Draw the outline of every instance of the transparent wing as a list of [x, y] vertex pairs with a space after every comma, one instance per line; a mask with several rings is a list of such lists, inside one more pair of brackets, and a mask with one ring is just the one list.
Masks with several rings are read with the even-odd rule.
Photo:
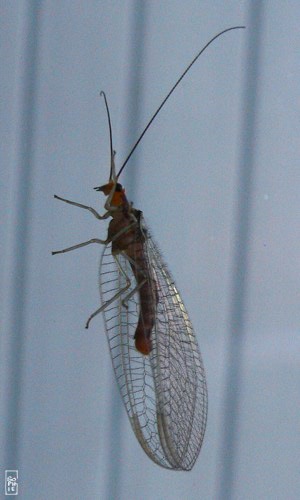
[[[156, 463], [168, 469], [187, 470], [192, 468], [201, 448], [206, 425], [207, 413], [207, 391], [204, 368], [194, 332], [182, 300], [156, 246], [147, 231], [147, 239], [145, 243], [145, 253], [149, 263], [151, 284], [155, 279], [158, 298], [155, 324], [151, 332], [152, 348], [150, 355], [144, 356], [137, 351], [134, 344], [134, 336], [140, 312], [139, 297], [137, 292], [125, 299], [136, 286], [135, 278], [128, 260], [122, 255], [118, 256], [120, 264], [131, 282], [131, 288], [104, 310], [105, 326], [115, 375], [129, 419], [135, 434], [145, 452]], [[126, 283], [124, 276], [120, 272], [111, 253], [110, 245], [103, 250], [100, 266], [100, 290], [102, 303], [109, 301]]]

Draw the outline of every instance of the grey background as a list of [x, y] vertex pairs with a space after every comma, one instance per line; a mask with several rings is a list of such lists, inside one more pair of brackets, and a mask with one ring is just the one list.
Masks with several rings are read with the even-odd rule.
[[[1, 81], [1, 226], [1, 300], [0, 489], [3, 496], [5, 468], [19, 469], [20, 499], [74, 499], [298, 499], [300, 490], [299, 367], [299, 272], [300, 228], [299, 177], [299, 97], [300, 9], [298, 1], [127, 1], [0, 1]], [[106, 115], [99, 91], [106, 90], [111, 111], [117, 162], [120, 166], [136, 138], [186, 65], [209, 39], [227, 27], [244, 24], [248, 27], [225, 35], [210, 46], [179, 87], [145, 137], [123, 176], [129, 198], [142, 209], [182, 294], [197, 333], [206, 368], [209, 394], [209, 420], [203, 448], [192, 472], [169, 472], [154, 465], [144, 454], [133, 435], [114, 381], [101, 316], [94, 320], [89, 331], [83, 329], [86, 319], [99, 303], [97, 283], [99, 248], [91, 246], [66, 255], [52, 257], [50, 251], [105, 235], [106, 225], [83, 211], [54, 201], [54, 193], [102, 210], [104, 198], [91, 189], [108, 179], [109, 149]]]

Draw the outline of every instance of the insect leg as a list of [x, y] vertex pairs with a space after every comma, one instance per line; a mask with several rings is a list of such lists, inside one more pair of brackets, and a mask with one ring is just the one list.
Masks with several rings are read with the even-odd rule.
[[147, 278], [146, 278], [141, 282], [127, 295], [126, 296], [122, 301], [122, 305], [126, 308], [128, 308], [128, 306], [126, 304], [131, 297], [144, 285], [147, 280]]
[[145, 272], [138, 266], [134, 260], [127, 255], [126, 254], [126, 259], [135, 267], [137, 271], [139, 270], [144, 277], [144, 279], [139, 283], [137, 285], [122, 301], [122, 305], [127, 308], [126, 302], [145, 284], [147, 280], [147, 276]]
[[120, 290], [110, 299], [106, 302], [91, 315], [88, 319], [86, 324], [86, 328], [90, 327], [89, 326], [90, 321], [97, 315], [105, 309], [111, 304], [127, 290], [131, 286], [131, 282], [129, 278], [122, 267], [116, 255], [113, 255], [114, 258], [118, 268], [124, 277], [126, 281], [126, 286], [124, 287]]
[[87, 241], [70, 247], [64, 249], [59, 251], [53, 251], [52, 254], [53, 255], [61, 253], [63, 253], [74, 250], [93, 243], [104, 244], [105, 244], [109, 243], [109, 240], [103, 240], [95, 238], [92, 239]]
[[54, 198], [59, 199], [57, 200], [63, 201], [69, 204], [85, 209], [89, 210], [97, 219], [105, 219], [109, 217], [110, 213], [108, 212], [107, 212], [102, 216], [93, 208], [82, 204], [65, 199], [60, 197], [56, 195], [54, 195]]

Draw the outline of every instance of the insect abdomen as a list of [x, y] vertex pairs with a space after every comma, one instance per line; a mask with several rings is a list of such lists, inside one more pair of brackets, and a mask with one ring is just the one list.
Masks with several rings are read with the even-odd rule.
[[140, 304], [140, 309], [138, 322], [134, 336], [136, 349], [144, 355], [148, 355], [152, 349], [151, 332], [156, 320], [156, 308], [158, 300], [157, 287], [155, 280], [150, 276], [149, 264], [144, 249], [144, 241], [137, 241], [127, 249], [126, 253], [130, 258], [132, 270], [136, 280], [137, 286], [141, 286], [138, 291]]

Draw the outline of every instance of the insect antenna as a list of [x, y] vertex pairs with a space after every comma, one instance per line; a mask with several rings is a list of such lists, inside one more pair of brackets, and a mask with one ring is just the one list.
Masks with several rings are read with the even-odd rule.
[[113, 149], [112, 132], [112, 128], [110, 114], [106, 96], [104, 91], [101, 91], [99, 95], [104, 97], [104, 98], [107, 115], [109, 127], [110, 145], [110, 164], [111, 162], [109, 180], [111, 180], [115, 181], [117, 179], [115, 171], [115, 165], [114, 158], [116, 153]]
[[129, 154], [122, 165], [117, 175], [117, 180], [135, 150], [145, 134], [160, 111], [176, 88], [187, 73], [193, 65], [210, 44], [216, 39], [220, 36], [229, 31], [237, 29], [244, 29], [246, 26], [236, 26], [234, 27], [228, 28], [222, 31], [213, 37], [201, 50], [194, 58], [190, 64], [187, 67], [173, 86], [160, 105], [148, 123], [138, 139], [131, 150]]

